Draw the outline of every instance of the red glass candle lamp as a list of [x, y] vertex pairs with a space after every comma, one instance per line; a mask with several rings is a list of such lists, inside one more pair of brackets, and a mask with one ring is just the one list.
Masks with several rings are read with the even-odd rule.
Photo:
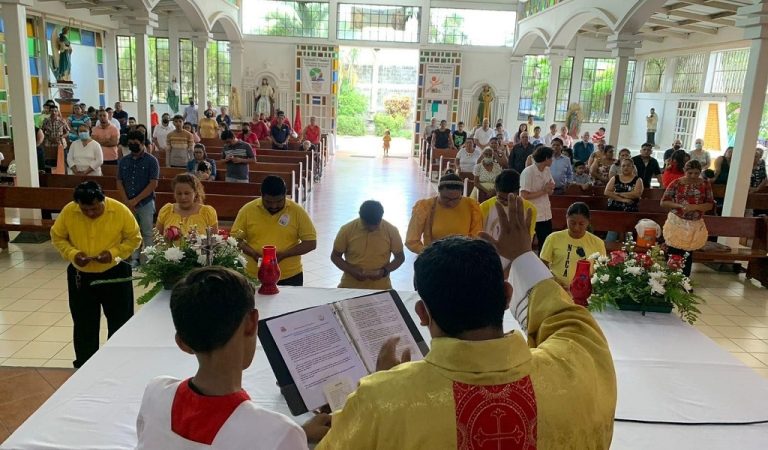
[[281, 273], [276, 256], [276, 246], [263, 246], [262, 259], [258, 272], [258, 278], [261, 283], [258, 293], [262, 295], [273, 295], [279, 293], [277, 282], [279, 281]]
[[591, 274], [591, 263], [587, 260], [578, 260], [576, 268], [576, 272], [570, 287], [570, 291], [575, 304], [586, 307], [588, 306], [588, 299], [592, 293]]

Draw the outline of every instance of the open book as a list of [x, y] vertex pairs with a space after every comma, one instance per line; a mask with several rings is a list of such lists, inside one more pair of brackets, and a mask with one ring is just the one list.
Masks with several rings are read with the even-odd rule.
[[329, 405], [333, 411], [341, 408], [348, 394], [355, 390], [360, 378], [376, 371], [376, 363], [379, 352], [384, 342], [391, 337], [399, 336], [397, 356], [410, 347], [412, 361], [422, 359], [428, 349], [396, 291], [385, 291], [369, 295], [343, 300], [329, 304], [301, 310], [260, 321], [259, 338], [284, 396], [292, 413], [297, 415]]

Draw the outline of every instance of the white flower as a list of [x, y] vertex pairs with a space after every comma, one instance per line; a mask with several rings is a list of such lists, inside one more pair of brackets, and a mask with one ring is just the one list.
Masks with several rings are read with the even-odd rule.
[[153, 246], [147, 246], [140, 252], [146, 255], [149, 255], [155, 252], [155, 247]]
[[614, 280], [618, 283], [621, 283], [622, 281], [623, 280], [619, 277], [616, 277], [616, 280]]
[[605, 264], [610, 261], [610, 258], [606, 256], [599, 256], [598, 258], [598, 262], [601, 264]]
[[686, 276], [684, 279], [683, 277], [682, 284], [683, 288], [688, 292], [692, 291], [692, 286], [689, 279]]
[[119, 257], [115, 257], [114, 259], [115, 263], [120, 263], [122, 260], [123, 259]]
[[247, 264], [247, 259], [242, 255], [240, 255], [236, 258], [239, 263], [240, 263], [242, 267], [245, 267]]
[[650, 272], [649, 275], [651, 278], [652, 279], [658, 280], [659, 279], [663, 279], [665, 275], [664, 272], [663, 272], [656, 270], [657, 271]]
[[665, 289], [662, 283], [655, 279], [649, 279], [649, 284], [651, 288], [651, 293], [654, 294], [664, 295], [666, 290]]
[[637, 276], [643, 273], [644, 271], [645, 270], [641, 267], [633, 267], [629, 266], [631, 267], [626, 267], [624, 271], [629, 274], [632, 275]]
[[599, 252], [596, 252], [592, 254], [587, 258], [590, 260], [599, 260], [597, 259], [601, 256]]
[[605, 274], [601, 276], [600, 279], [601, 282], [606, 283], [610, 281], [610, 276], [607, 274]]
[[215, 242], [216, 243], [220, 243], [224, 241], [223, 236], [219, 235], [220, 234], [216, 234], [212, 236], [214, 237], [213, 238]]
[[631, 267], [636, 265], [636, 262], [631, 254], [630, 253], [627, 257], [627, 259], [625, 262], [625, 266]]
[[197, 258], [197, 263], [202, 266], [204, 266], [207, 264], [207, 260], [206, 255], [200, 254], [199, 254]]
[[593, 275], [591, 279], [591, 282], [593, 285], [598, 284], [599, 280], [598, 276], [597, 275]]
[[238, 243], [236, 238], [235, 240], [235, 238], [230, 236], [230, 237], [227, 238], [227, 242], [230, 246], [235, 247], [237, 247]]
[[176, 247], [172, 247], [167, 249], [164, 253], [165, 258], [169, 261], [175, 262], [179, 262], [183, 259], [184, 255], [183, 251]]

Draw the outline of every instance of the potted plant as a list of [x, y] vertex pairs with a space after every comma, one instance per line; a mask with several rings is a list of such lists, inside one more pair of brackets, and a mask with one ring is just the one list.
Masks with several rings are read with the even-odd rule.
[[685, 261], [678, 254], [667, 257], [663, 249], [657, 244], [643, 251], [638, 251], [630, 235], [621, 250], [611, 252], [609, 257], [596, 254], [589, 256], [594, 262], [595, 271], [591, 280], [593, 291], [589, 299], [589, 310], [602, 311], [609, 305], [624, 310], [642, 311], [643, 315], [647, 312], [662, 312], [669, 313], [675, 307], [682, 319], [692, 324], [696, 321], [700, 312], [696, 306], [703, 300], [693, 293], [690, 279], [681, 272]]

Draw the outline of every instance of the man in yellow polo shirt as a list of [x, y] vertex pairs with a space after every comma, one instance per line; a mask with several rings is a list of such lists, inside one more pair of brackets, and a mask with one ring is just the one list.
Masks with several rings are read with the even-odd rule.
[[[518, 172], [512, 169], [506, 169], [495, 178], [495, 190], [497, 195], [480, 204], [480, 208], [483, 220], [483, 229], [493, 237], [497, 239], [500, 233], [499, 218], [495, 206], [497, 201], [506, 207], [509, 193], [518, 194], [520, 186], [520, 176]], [[532, 217], [536, 217], [536, 207], [529, 201], [522, 199], [523, 204], [525, 209], [531, 211]], [[509, 276], [509, 270], [511, 262], [500, 256], [505, 276]], [[535, 221], [532, 221], [530, 229], [532, 240], [535, 233]]]
[[75, 187], [74, 200], [65, 206], [57, 218], [51, 230], [51, 237], [54, 245], [64, 259], [70, 262], [67, 271], [69, 305], [73, 322], [73, 340], [76, 359], [73, 364], [76, 369], [83, 365], [99, 348], [100, 312], [102, 308], [107, 321], [109, 338], [133, 316], [133, 287], [130, 281], [92, 286], [92, 281], [127, 278], [132, 276], [131, 266], [125, 261], [140, 245], [142, 240], [139, 227], [133, 214], [125, 205], [118, 201], [105, 196], [101, 188], [96, 182], [86, 181]]
[[317, 236], [315, 228], [309, 216], [304, 209], [293, 201], [286, 198], [286, 185], [279, 176], [267, 176], [261, 184], [262, 197], [244, 205], [240, 210], [231, 229], [233, 235], [240, 239], [240, 247], [248, 259], [247, 272], [256, 277], [258, 273], [258, 260], [262, 255], [263, 246], [272, 245], [276, 247], [281, 276], [278, 285], [291, 286], [303, 286], [303, 270], [300, 256], [315, 250], [317, 243]]
[[[377, 289], [375, 290], [392, 289], [389, 274], [401, 266], [405, 259], [402, 239], [396, 227], [383, 220], [384, 209], [380, 202], [368, 200], [361, 205], [358, 218], [342, 226], [335, 239], [331, 260], [336, 266], [344, 272], [339, 287], [344, 288]], [[394, 254], [394, 260], [390, 259]]]

